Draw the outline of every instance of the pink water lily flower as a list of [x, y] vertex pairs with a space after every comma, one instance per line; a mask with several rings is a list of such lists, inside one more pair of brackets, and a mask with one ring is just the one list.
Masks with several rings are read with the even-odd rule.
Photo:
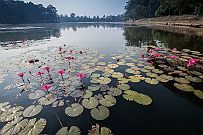
[[62, 76], [65, 72], [64, 70], [60, 70], [59, 69], [58, 74]]
[[44, 84], [41, 88], [42, 90], [47, 91], [53, 86], [50, 84]]
[[47, 66], [43, 69], [45, 70], [49, 73], [50, 72], [50, 68], [51, 67]]
[[152, 55], [154, 58], [155, 56], [155, 58], [160, 56], [160, 54], [156, 53]]
[[44, 74], [44, 72], [40, 72], [40, 71], [35, 75], [40, 76], [43, 74]]
[[162, 50], [158, 47], [154, 49], [157, 51], [159, 51]]
[[73, 50], [69, 50], [70, 53], [73, 53]]
[[20, 77], [22, 77], [26, 74], [22, 73], [19, 73], [18, 76]]
[[173, 52], [177, 51], [177, 48], [173, 48], [172, 50]]
[[79, 73], [75, 76], [77, 76], [77, 78], [82, 79], [85, 77], [85, 74], [81, 73]]
[[176, 59], [178, 57], [174, 55], [175, 56], [170, 56], [171, 59]]
[[199, 61], [199, 59], [191, 58], [190, 58], [187, 63], [187, 67], [191, 67], [192, 66]]
[[70, 56], [69, 56], [64, 58], [66, 59], [64, 60], [69, 60], [67, 61], [72, 60], [75, 58]]
[[147, 52], [149, 53], [153, 53], [153, 50], [151, 49]]

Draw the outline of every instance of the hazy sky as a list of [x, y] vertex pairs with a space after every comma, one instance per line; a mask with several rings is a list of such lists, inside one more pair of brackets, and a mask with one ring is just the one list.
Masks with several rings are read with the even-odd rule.
[[124, 12], [124, 7], [127, 0], [25, 0], [23, 1], [28, 2], [30, 1], [36, 4], [42, 3], [45, 7], [46, 6], [50, 4], [51, 4], [57, 8], [59, 14], [66, 14], [68, 15], [73, 12], [77, 14], [75, 15], [85, 15], [92, 16], [97, 15], [101, 16], [106, 15], [115, 15], [120, 14]]

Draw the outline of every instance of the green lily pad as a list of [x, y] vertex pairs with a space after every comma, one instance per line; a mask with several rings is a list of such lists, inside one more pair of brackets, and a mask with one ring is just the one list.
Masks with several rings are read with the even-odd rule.
[[66, 108], [65, 111], [66, 114], [71, 117], [75, 117], [80, 115], [80, 113], [81, 115], [84, 109], [83, 106], [78, 103], [73, 103], [71, 106]]
[[97, 99], [93, 97], [88, 98], [90, 99], [84, 99], [82, 100], [82, 104], [85, 108], [90, 109], [97, 107], [99, 103]]
[[99, 106], [96, 108], [92, 109], [90, 113], [92, 117], [96, 120], [102, 120], [106, 119], [109, 115], [109, 109], [103, 106]]
[[68, 127], [64, 127], [57, 131], [56, 135], [81, 135], [81, 132], [79, 128], [75, 126], [71, 126], [70, 129]]

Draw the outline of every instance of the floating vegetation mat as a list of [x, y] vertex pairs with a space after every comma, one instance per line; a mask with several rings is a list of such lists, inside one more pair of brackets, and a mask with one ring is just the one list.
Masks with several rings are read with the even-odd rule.
[[[2, 91], [10, 95], [2, 100], [0, 104], [0, 122], [4, 123], [4, 127], [0, 131], [1, 134], [6, 134], [37, 135], [43, 133], [47, 134], [44, 130], [49, 123], [45, 118], [41, 118], [41, 114], [48, 115], [50, 110], [54, 111], [61, 126], [56, 133], [58, 135], [68, 134], [73, 135], [78, 135], [83, 134], [77, 125], [64, 125], [60, 120], [55, 110], [63, 110], [64, 119], [78, 119], [87, 112], [94, 121], [104, 121], [111, 116], [111, 108], [115, 107], [119, 101], [132, 103], [136, 105], [147, 107], [153, 103], [153, 96], [143, 92], [137, 91], [136, 85], [140, 83], [147, 85], [172, 84], [173, 90], [179, 92], [190, 94], [199, 100], [203, 99], [202, 83], [203, 75], [203, 55], [199, 52], [186, 49], [179, 51], [175, 49], [159, 48], [153, 46], [149, 46], [142, 48], [136, 48], [130, 47], [117, 53], [113, 54], [109, 57], [90, 49], [82, 49], [74, 47], [68, 47], [64, 46], [59, 48], [49, 48], [46, 50], [37, 50], [29, 51], [23, 55], [0, 64], [0, 83], [6, 85]], [[88, 131], [88, 135], [112, 135], [112, 130], [106, 127], [100, 127], [97, 123]], [[22, 99], [24, 103], [20, 102]]]

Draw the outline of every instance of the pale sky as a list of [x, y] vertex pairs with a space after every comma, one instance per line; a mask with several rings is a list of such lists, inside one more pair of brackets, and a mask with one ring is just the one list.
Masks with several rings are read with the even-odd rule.
[[129, 0], [23, 0], [24, 2], [28, 2], [30, 1], [34, 3], [35, 4], [41, 4], [45, 6], [51, 4], [57, 8], [59, 14], [65, 14], [70, 15], [71, 12], [76, 13], [76, 15], [83, 15], [92, 16], [97, 15], [101, 16], [106, 15], [117, 15], [123, 13], [124, 13], [124, 6], [127, 4], [125, 3]]

